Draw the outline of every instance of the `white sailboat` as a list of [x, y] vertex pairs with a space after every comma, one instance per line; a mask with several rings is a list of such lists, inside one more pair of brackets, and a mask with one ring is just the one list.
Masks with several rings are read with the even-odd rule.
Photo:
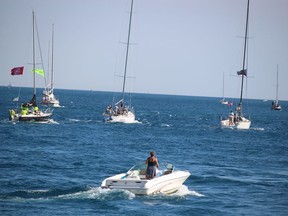
[[245, 32], [244, 48], [244, 52], [242, 70], [238, 71], [237, 74], [241, 76], [241, 88], [240, 101], [235, 111], [235, 113], [233, 112], [230, 113], [227, 119], [223, 120], [220, 121], [222, 127], [230, 127], [238, 129], [249, 129], [252, 121], [245, 117], [244, 116], [242, 111], [243, 109], [242, 99], [243, 95], [243, 91], [244, 77], [247, 76], [246, 60], [247, 56], [247, 40], [248, 30], [249, 10], [249, 0], [248, 0], [247, 5], [246, 25]]
[[225, 86], [224, 80], [225, 82], [224, 77], [224, 72], [223, 75], [223, 81], [222, 94], [222, 100], [221, 98], [220, 103], [224, 105], [228, 105], [228, 100], [225, 99], [224, 94], [224, 84]]
[[279, 102], [278, 97], [278, 63], [277, 66], [277, 74], [276, 89], [276, 100], [272, 102], [272, 106], [271, 109], [274, 110], [281, 110], [282, 108]]
[[52, 64], [51, 71], [51, 83], [49, 84], [48, 85], [43, 92], [43, 96], [41, 102], [41, 104], [50, 105], [54, 107], [60, 107], [60, 104], [58, 98], [57, 100], [54, 94], [54, 58], [53, 54], [54, 48], [54, 23], [52, 26], [52, 53], [51, 66]]
[[32, 12], [33, 20], [33, 95], [32, 99], [28, 102], [24, 104], [21, 104], [20, 110], [9, 110], [9, 119], [12, 121], [24, 121], [47, 122], [49, 121], [52, 115], [52, 110], [48, 109], [44, 112], [39, 109], [36, 102], [36, 68], [35, 47], [35, 23], [36, 23], [34, 11]]
[[128, 34], [126, 50], [125, 66], [124, 71], [123, 81], [122, 96], [121, 100], [120, 100], [113, 105], [109, 105], [103, 114], [105, 122], [106, 121], [112, 122], [129, 123], [134, 123], [135, 121], [135, 114], [133, 108], [130, 108], [130, 106], [126, 106], [125, 101], [125, 92], [126, 78], [128, 61], [129, 53], [130, 39], [131, 25], [133, 10], [133, 0], [131, 0], [131, 5], [129, 23]]

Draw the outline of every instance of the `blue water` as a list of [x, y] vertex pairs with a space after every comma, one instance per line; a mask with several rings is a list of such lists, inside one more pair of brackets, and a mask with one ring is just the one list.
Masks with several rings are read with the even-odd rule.
[[[52, 124], [18, 123], [14, 124], [8, 121], [8, 109], [14, 108], [16, 103], [11, 100], [18, 95], [18, 88], [0, 87], [0, 215], [143, 215], [284, 215], [288, 214], [288, 102], [282, 102], [283, 111], [270, 111], [271, 101], [249, 100], [249, 113], [252, 120], [251, 130], [220, 129], [218, 115], [228, 114], [230, 108], [219, 103], [219, 98], [193, 97], [138, 94], [131, 96], [139, 123], [131, 124], [103, 123], [101, 114], [112, 99], [113, 93], [89, 91], [56, 90], [56, 95], [60, 100], [61, 108], [54, 108]], [[138, 196], [123, 190], [104, 190], [99, 188], [103, 179], [117, 173], [124, 172], [134, 164], [145, 160], [151, 150], [155, 150], [159, 161], [174, 163], [177, 169], [189, 170], [191, 175], [177, 194], [169, 195]], [[31, 88], [21, 88], [22, 102], [32, 98]]]

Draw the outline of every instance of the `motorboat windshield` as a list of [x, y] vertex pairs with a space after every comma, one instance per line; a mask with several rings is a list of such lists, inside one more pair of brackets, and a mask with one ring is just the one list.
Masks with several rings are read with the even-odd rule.
[[[157, 168], [157, 173], [166, 173], [164, 174], [172, 173], [174, 170], [174, 166], [170, 163], [160, 163], [158, 169]], [[148, 165], [144, 163], [140, 163], [135, 165], [127, 171], [127, 174], [131, 173], [135, 171], [140, 173], [140, 174], [144, 173], [142, 174], [146, 173], [147, 166]]]

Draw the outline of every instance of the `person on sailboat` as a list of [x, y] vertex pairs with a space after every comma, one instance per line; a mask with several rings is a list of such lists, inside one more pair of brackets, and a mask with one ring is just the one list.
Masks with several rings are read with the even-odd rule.
[[229, 116], [229, 125], [234, 125], [234, 121], [235, 117], [234, 119], [235, 116], [232, 110], [231, 109]]
[[39, 109], [37, 105], [35, 105], [33, 109], [34, 109], [34, 113], [38, 115], [39, 113], [40, 115], [40, 113]]
[[147, 167], [146, 172], [146, 178], [149, 179], [153, 179], [156, 175], [156, 166], [157, 168], [159, 167], [158, 160], [155, 156], [155, 152], [153, 151], [151, 152], [150, 153], [150, 158], [149, 156], [146, 160]]
[[116, 115], [120, 114], [120, 111], [118, 106], [116, 104], [115, 111]]

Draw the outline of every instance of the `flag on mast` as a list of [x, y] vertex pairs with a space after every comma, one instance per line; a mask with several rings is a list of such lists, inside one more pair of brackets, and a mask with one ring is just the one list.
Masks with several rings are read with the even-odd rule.
[[[44, 77], [44, 70], [42, 69], [36, 69], [35, 72], [39, 75], [43, 77]], [[31, 71], [34, 72], [34, 70]]]
[[20, 67], [15, 67], [12, 69], [11, 70], [11, 75], [23, 75], [24, 67], [24, 66]]

